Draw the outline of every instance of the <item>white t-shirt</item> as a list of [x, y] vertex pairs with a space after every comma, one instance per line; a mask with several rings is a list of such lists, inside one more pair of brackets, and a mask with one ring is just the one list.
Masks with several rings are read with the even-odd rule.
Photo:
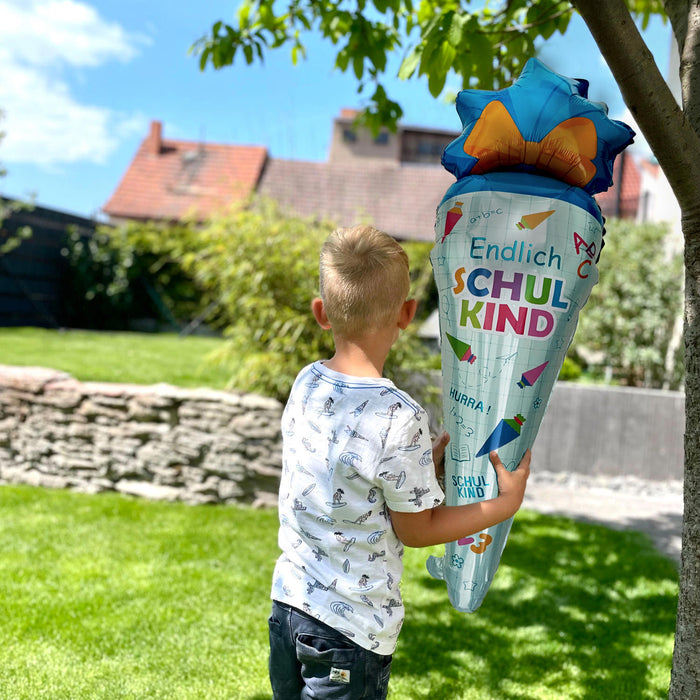
[[435, 477], [427, 413], [389, 380], [354, 377], [337, 373], [316, 362], [301, 371], [294, 384], [282, 420], [283, 442], [283, 466], [279, 502], [280, 527], [278, 540], [282, 553], [277, 562], [273, 578], [272, 598], [304, 611], [346, 635], [359, 645], [384, 656], [393, 652], [405, 613], [399, 588], [403, 567], [403, 546], [393, 530], [387, 508], [401, 512], [418, 512], [439, 505], [445, 497]]

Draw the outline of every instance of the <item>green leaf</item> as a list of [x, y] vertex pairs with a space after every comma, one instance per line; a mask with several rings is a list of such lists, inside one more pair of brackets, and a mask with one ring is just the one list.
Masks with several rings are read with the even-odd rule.
[[446, 79], [446, 72], [439, 72], [435, 69], [433, 69], [428, 76], [428, 85], [430, 93], [434, 97], [438, 97], [444, 87]]
[[347, 70], [350, 58], [350, 52], [346, 46], [337, 53], [336, 59], [335, 66], [343, 72]]
[[422, 52], [421, 47], [417, 46], [412, 49], [412, 50], [403, 60], [398, 72], [398, 77], [403, 80], [410, 78], [414, 73], [421, 60]]
[[259, 59], [261, 63], [264, 63], [264, 57], [262, 47], [262, 45], [266, 43], [263, 37], [261, 37], [259, 41], [254, 44], [255, 49]]
[[300, 12], [294, 15], [295, 19], [299, 21], [304, 27], [308, 31], [310, 31], [312, 27], [311, 21], [307, 18], [305, 14]]
[[238, 17], [239, 27], [243, 28], [248, 26], [250, 9], [250, 5], [245, 1], [240, 7], [238, 13]]
[[465, 23], [465, 18], [461, 15], [457, 13], [454, 13], [451, 18], [449, 27], [447, 33], [447, 40], [450, 45], [458, 49], [462, 46]]
[[538, 26], [540, 36], [546, 40], [550, 38], [558, 29], [558, 24], [556, 20], [550, 20]]
[[200, 53], [199, 64], [200, 69], [202, 72], [205, 68], [211, 54], [211, 47], [207, 47]]
[[487, 90], [490, 86], [488, 84], [492, 77], [493, 61], [493, 46], [487, 37], [480, 33], [474, 33], [469, 36], [470, 55], [472, 58], [473, 74], [478, 80], [480, 84], [484, 85]]
[[361, 80], [364, 72], [364, 57], [360, 55], [354, 55], [353, 58], [353, 68], [355, 75], [358, 80]]

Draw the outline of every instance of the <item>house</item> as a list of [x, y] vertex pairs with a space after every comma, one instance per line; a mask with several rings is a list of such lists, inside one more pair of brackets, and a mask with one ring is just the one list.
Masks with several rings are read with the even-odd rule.
[[151, 220], [178, 221], [188, 216], [203, 219], [234, 201], [247, 198], [258, 186], [268, 156], [266, 147], [219, 144], [163, 138], [161, 121], [151, 121], [149, 134], [142, 142], [131, 163], [114, 192], [102, 209], [115, 222], [126, 220]]
[[401, 240], [433, 240], [435, 210], [445, 191], [455, 179], [439, 164], [442, 151], [457, 133], [399, 126], [395, 133], [383, 129], [377, 137], [353, 125], [357, 111], [344, 109], [334, 125], [328, 162], [313, 162], [271, 158], [266, 147], [207, 143], [163, 138], [161, 122], [154, 121], [118, 186], [103, 208], [112, 221], [133, 220], [179, 220], [188, 215], [203, 218], [235, 201], [244, 200], [255, 192], [274, 199], [296, 215], [329, 218], [340, 223], [370, 222]]
[[[357, 110], [344, 109], [333, 122], [328, 161], [318, 162], [272, 158], [265, 146], [222, 144], [163, 138], [161, 121], [154, 121], [118, 186], [103, 208], [113, 222], [130, 219], [176, 221], [190, 215], [200, 220], [256, 192], [271, 198], [296, 215], [330, 219], [344, 225], [366, 220], [400, 240], [433, 241], [435, 209], [455, 177], [439, 164], [443, 148], [459, 135], [455, 132], [399, 125], [395, 133], [383, 128], [375, 137], [369, 130], [356, 126]], [[613, 187], [595, 197], [607, 218], [618, 217], [638, 221], [681, 221], [673, 210], [674, 198], [658, 166], [639, 159], [631, 152], [623, 151], [614, 162]]]
[[681, 252], [683, 245], [680, 209], [674, 194], [659, 164], [635, 155], [634, 151], [624, 151], [616, 158], [613, 169], [613, 185], [605, 192], [595, 196], [605, 218], [618, 218], [632, 220], [640, 224], [648, 222], [667, 223], [669, 227], [667, 246], [669, 254]]

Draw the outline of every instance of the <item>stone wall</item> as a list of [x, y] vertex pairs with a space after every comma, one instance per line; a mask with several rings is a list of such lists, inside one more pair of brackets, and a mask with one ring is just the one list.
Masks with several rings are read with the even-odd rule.
[[[22, 483], [95, 492], [110, 490], [156, 499], [179, 500], [194, 504], [238, 502], [259, 505], [276, 505], [281, 464], [280, 403], [274, 400], [250, 394], [204, 390], [185, 390], [166, 385], [149, 386], [80, 382], [64, 373], [41, 368], [0, 367], [0, 483]], [[534, 468], [542, 472], [569, 472], [592, 475], [633, 476], [652, 481], [679, 480], [683, 477], [684, 394], [676, 392], [585, 386], [562, 382], [556, 385], [534, 446]], [[434, 419], [440, 415], [439, 372], [428, 378], [404, 377], [400, 383], [425, 404]], [[440, 429], [437, 420], [430, 420], [435, 430]]]
[[91, 493], [109, 490], [156, 499], [178, 500], [193, 504], [239, 502], [263, 505], [276, 503], [281, 464], [280, 402], [251, 394], [205, 390], [185, 390], [166, 385], [146, 386], [87, 382], [83, 383], [62, 372], [41, 368], [0, 367], [0, 483], [18, 483], [73, 489]]

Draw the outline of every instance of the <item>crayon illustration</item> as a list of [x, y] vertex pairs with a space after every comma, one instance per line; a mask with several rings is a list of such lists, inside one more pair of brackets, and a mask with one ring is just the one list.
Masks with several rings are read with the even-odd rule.
[[477, 357], [472, 353], [470, 345], [447, 333], [445, 334], [455, 354], [461, 362], [466, 361], [473, 365]]
[[[446, 505], [472, 504], [498, 495], [497, 477], [487, 454], [495, 449], [506, 468], [513, 470], [534, 441], [579, 318], [598, 277], [597, 258], [602, 245], [603, 219], [593, 195], [610, 187], [614, 158], [631, 142], [634, 132], [624, 123], [609, 119], [604, 105], [587, 100], [587, 81], [557, 75], [536, 59], [529, 60], [512, 87], [497, 91], [463, 90], [456, 99], [464, 132], [443, 151], [442, 163], [456, 178], [436, 210], [435, 245], [430, 255], [439, 296], [444, 424], [451, 441], [445, 455]], [[444, 556], [431, 556], [426, 563], [430, 575], [445, 581], [450, 602], [458, 611], [473, 612], [480, 606], [494, 578], [512, 525], [512, 519], [445, 545]]]
[[542, 374], [549, 363], [549, 360], [540, 365], [523, 373], [521, 378], [517, 384], [522, 389], [533, 385]]
[[522, 428], [526, 419], [520, 414], [518, 414], [511, 419], [502, 419], [490, 435], [476, 455], [477, 458], [486, 455], [492, 450], [496, 450], [505, 445], [520, 437]]
[[521, 230], [526, 229], [531, 230], [537, 227], [545, 220], [555, 213], [555, 209], [543, 212], [535, 213], [523, 216], [520, 221], [515, 225]]

